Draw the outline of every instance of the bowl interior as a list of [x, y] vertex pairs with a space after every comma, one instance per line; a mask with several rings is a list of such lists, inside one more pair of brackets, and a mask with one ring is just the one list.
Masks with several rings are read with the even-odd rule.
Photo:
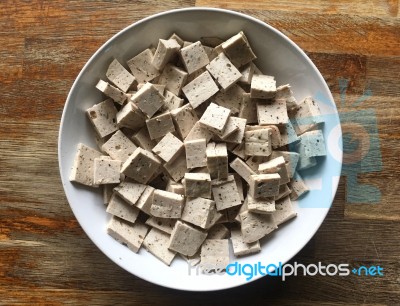
[[[106, 224], [109, 219], [104, 207], [100, 191], [71, 184], [68, 179], [77, 145], [79, 141], [95, 148], [94, 134], [85, 113], [86, 108], [105, 99], [95, 86], [100, 78], [105, 79], [105, 71], [114, 57], [123, 63], [151, 45], [156, 45], [159, 38], [167, 38], [174, 32], [189, 41], [196, 41], [203, 36], [214, 36], [225, 39], [241, 31], [245, 32], [258, 59], [256, 63], [263, 72], [275, 76], [278, 85], [290, 83], [297, 99], [301, 99], [308, 95], [326, 97], [320, 103], [321, 111], [327, 118], [323, 131], [328, 144], [329, 155], [319, 161], [318, 167], [302, 173], [312, 191], [293, 204], [299, 216], [283, 226], [269, 237], [262, 240], [262, 252], [248, 257], [230, 259], [243, 264], [253, 264], [259, 262], [266, 264], [284, 263], [294, 256], [309, 240], [320, 226], [332, 202], [337, 186], [341, 168], [341, 129], [336, 109], [332, 97], [326, 84], [318, 71], [309, 59], [296, 45], [283, 35], [269, 26], [251, 17], [239, 13], [217, 9], [196, 8], [171, 11], [152, 16], [130, 26], [113, 37], [99, 49], [87, 63], [76, 80], [69, 94], [65, 107], [60, 128], [59, 143], [59, 160], [61, 177], [68, 200], [77, 219], [88, 236], [109, 258], [126, 270], [146, 280], [160, 285], [177, 289], [199, 291], [224, 289], [247, 283], [245, 276], [209, 275], [197, 274], [195, 268], [189, 271], [187, 263], [178, 256], [169, 268], [143, 249], [136, 255], [106, 234]], [[252, 280], [261, 277], [256, 275]]]

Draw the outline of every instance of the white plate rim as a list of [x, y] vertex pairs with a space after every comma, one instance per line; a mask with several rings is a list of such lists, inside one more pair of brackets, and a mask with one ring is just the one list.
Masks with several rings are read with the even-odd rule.
[[[266, 23], [254, 17], [235, 11], [220, 8], [200, 7], [192, 7], [190, 8], [174, 9], [154, 14], [138, 21], [126, 27], [107, 40], [89, 59], [85, 64], [74, 81], [68, 94], [65, 105], [63, 109], [58, 136], [58, 155], [59, 169], [62, 182], [66, 197], [75, 216], [76, 214], [74, 207], [70, 204], [71, 200], [66, 190], [66, 183], [63, 176], [63, 169], [61, 153], [62, 127], [64, 126], [66, 109], [71, 96], [81, 77], [86, 69], [97, 55], [104, 50], [118, 36], [129, 30], [135, 26], [149, 21], [155, 18], [165, 15], [188, 11], [211, 11], [232, 14], [242, 18], [250, 20], [266, 27], [271, 31], [285, 40], [302, 55], [309, 65], [314, 69], [321, 80], [325, 89], [329, 96], [327, 97], [333, 104], [336, 115], [337, 111], [333, 97], [319, 70], [303, 50], [283, 33]], [[176, 287], [173, 282], [168, 284], [164, 283], [160, 283], [155, 280], [142, 275], [134, 275], [148, 281], [166, 287], [186, 291], [216, 291], [235, 287], [243, 285], [259, 279], [261, 276], [255, 277], [250, 281], [226, 287], [222, 283], [220, 288], [182, 288]], [[107, 255], [107, 251], [95, 238], [90, 236], [83, 223], [77, 218], [78, 222], [84, 231], [91, 240], [103, 253]], [[329, 211], [330, 207], [320, 209], [324, 210], [323, 217], [318, 223], [308, 241], [313, 237], [320, 227], [326, 216]], [[342, 144], [340, 138], [339, 142], [340, 150], [336, 157], [340, 162], [340, 167], [337, 172], [340, 177], [342, 158]], [[292, 259], [307, 243], [301, 246], [290, 256], [281, 261], [284, 263]], [[336, 194], [339, 182], [339, 180], [332, 182], [332, 193]], [[125, 269], [121, 263], [107, 256], [118, 265]], [[340, 124], [337, 133], [342, 134]]]

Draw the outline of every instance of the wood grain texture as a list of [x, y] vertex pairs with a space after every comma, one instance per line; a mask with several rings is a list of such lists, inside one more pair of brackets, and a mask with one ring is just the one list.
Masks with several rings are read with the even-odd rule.
[[398, 0], [381, 0], [366, 1], [358, 0], [348, 1], [344, 0], [334, 1], [315, 0], [299, 1], [290, 0], [274, 1], [270, 1], [256, 0], [252, 1], [228, 0], [216, 1], [218, 0], [197, 0], [196, 3], [199, 6], [209, 6], [213, 7], [217, 6], [223, 8], [236, 9], [251, 9], [277, 11], [289, 11], [287, 12], [299, 11], [317, 13], [346, 15], [350, 14], [354, 15], [371, 16], [398, 17], [399, 11], [399, 5]]
[[[398, 1], [288, 1], [237, 1], [185, 0], [163, 1], [0, 1], [0, 283], [0, 305], [27, 304], [63, 305], [108, 305], [112, 304], [165, 305], [243, 304], [318, 305], [396, 305], [400, 299], [400, 187], [399, 183], [400, 127], [399, 86], [400, 66], [400, 29]], [[332, 208], [320, 229], [303, 250], [292, 260], [301, 263], [348, 263], [354, 266], [364, 265], [382, 265], [385, 270], [385, 277], [322, 277], [292, 277], [283, 282], [271, 277], [261, 279], [243, 287], [220, 292], [202, 293], [180, 292], [156, 286], [129, 274], [107, 259], [85, 235], [72, 214], [64, 194], [58, 172], [57, 149], [58, 128], [65, 100], [74, 79], [90, 56], [110, 37], [124, 27], [148, 15], [168, 9], [191, 6], [195, 4], [224, 7], [245, 12], [278, 28], [304, 49], [317, 66], [329, 85], [339, 110], [344, 113], [372, 109], [376, 118], [382, 158], [382, 171], [358, 174], [359, 182], [376, 186], [381, 191], [381, 201], [375, 204], [351, 204], [346, 201], [346, 176], [341, 180]], [[346, 95], [341, 94], [340, 79], [348, 80]], [[369, 89], [373, 95], [356, 106], [354, 105]], [[355, 138], [364, 136], [354, 132]]]

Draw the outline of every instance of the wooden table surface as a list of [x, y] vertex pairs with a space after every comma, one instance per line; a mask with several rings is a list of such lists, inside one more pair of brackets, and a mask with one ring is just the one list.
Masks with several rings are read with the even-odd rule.
[[[400, 100], [400, 35], [399, 2], [395, 0], [376, 0], [332, 1], [318, 0], [296, 1], [229, 0], [111, 1], [14, 1], [2, 0], [0, 4], [0, 260], [0, 304], [92, 304], [185, 305], [265, 303], [288, 305], [350, 305], [355, 304], [400, 305], [400, 186], [399, 182]], [[302, 263], [349, 263], [353, 265], [379, 265], [384, 268], [384, 277], [355, 276], [341, 277], [292, 277], [284, 282], [271, 278], [264, 278], [242, 287], [221, 292], [201, 293], [181, 292], [156, 286], [127, 273], [104, 256], [86, 236], [74, 218], [63, 191], [58, 171], [57, 142], [59, 124], [65, 100], [74, 79], [86, 61], [107, 39], [121, 29], [148, 15], [170, 9], [192, 6], [211, 6], [237, 10], [258, 18], [279, 29], [306, 51], [325, 77], [341, 113], [354, 112], [354, 121], [362, 110], [370, 109], [376, 122], [375, 142], [367, 148], [378, 152], [376, 159], [362, 164], [363, 173], [358, 172], [358, 183], [343, 176], [332, 209], [318, 232], [307, 245], [293, 260]], [[348, 203], [352, 188], [362, 184], [371, 184], [364, 195], [375, 197], [374, 188], [381, 193], [378, 202]], [[353, 137], [364, 145], [365, 135], [354, 130]], [[372, 93], [361, 103], [352, 104], [366, 93]], [[346, 94], [340, 84], [340, 80], [347, 80]]]

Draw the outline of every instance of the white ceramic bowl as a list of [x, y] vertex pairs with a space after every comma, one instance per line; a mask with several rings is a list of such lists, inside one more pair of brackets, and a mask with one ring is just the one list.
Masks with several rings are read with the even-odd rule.
[[[94, 133], [85, 113], [86, 108], [105, 99], [95, 86], [100, 77], [105, 79], [105, 72], [110, 59], [114, 57], [123, 63], [150, 45], [156, 45], [159, 38], [166, 38], [174, 32], [189, 41], [196, 41], [202, 36], [213, 36], [227, 38], [242, 30], [247, 36], [255, 53], [258, 57], [257, 64], [265, 74], [275, 75], [278, 85], [290, 83], [297, 99], [310, 95], [316, 97], [325, 97], [319, 102], [322, 113], [327, 116], [324, 131], [329, 153], [328, 156], [320, 161], [317, 167], [302, 173], [313, 190], [294, 204], [298, 217], [281, 227], [267, 238], [262, 240], [262, 253], [238, 259], [230, 258], [242, 264], [253, 264], [259, 262], [263, 264], [277, 264], [286, 262], [302, 249], [315, 233], [326, 216], [336, 191], [340, 174], [342, 157], [341, 130], [336, 108], [330, 92], [319, 71], [301, 49], [276, 29], [252, 17], [232, 11], [208, 8], [191, 8], [169, 11], [151, 16], [133, 24], [115, 35], [96, 52], [85, 65], [72, 86], [65, 105], [61, 122], [59, 136], [59, 166], [64, 189], [72, 210], [83, 229], [100, 250], [113, 261], [127, 271], [145, 280], [167, 287], [184, 290], [199, 291], [217, 290], [234, 287], [247, 283], [245, 276], [213, 275], [197, 275], [193, 269], [189, 275], [187, 263], [178, 256], [169, 268], [142, 248], [137, 255], [106, 234], [106, 224], [110, 217], [105, 211], [100, 191], [71, 184], [68, 179], [77, 145], [79, 141], [95, 148]], [[251, 280], [259, 279], [259, 274]]]

